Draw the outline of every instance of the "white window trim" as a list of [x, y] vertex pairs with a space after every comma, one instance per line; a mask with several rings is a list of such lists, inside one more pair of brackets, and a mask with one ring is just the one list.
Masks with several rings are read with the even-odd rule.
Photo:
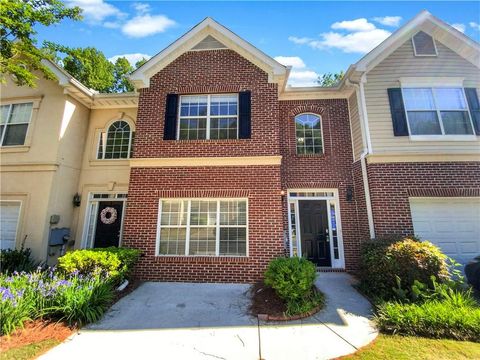
[[[88, 201], [86, 206], [82, 237], [81, 246], [82, 249], [93, 248], [98, 214], [98, 203], [102, 201], [119, 201], [123, 202], [122, 214], [119, 241], [119, 247], [122, 245], [125, 210], [127, 198], [122, 195], [127, 195], [127, 191], [111, 192], [100, 192], [88, 192]], [[94, 198], [94, 196], [101, 194], [108, 194], [111, 198]], [[92, 208], [92, 204], [96, 213], [93, 219], [93, 224], [90, 223]], [[90, 238], [88, 232], [90, 225], [93, 225], [93, 232]]]
[[4, 199], [0, 200], [0, 205], [3, 203], [10, 203], [10, 204], [14, 203], [18, 203], [19, 205], [19, 209], [16, 227], [15, 232], [15, 236], [14, 249], [16, 249], [17, 248], [19, 231], [20, 229], [20, 223], [22, 219], [23, 203], [23, 201], [21, 200], [2, 200]]
[[[290, 256], [293, 256], [292, 235], [291, 213], [290, 204], [293, 203], [295, 207], [295, 216], [297, 243], [297, 253], [301, 258], [301, 239], [300, 218], [298, 201], [307, 200], [327, 200], [327, 212], [330, 250], [331, 264], [332, 268], [345, 269], [345, 263], [343, 237], [340, 206], [339, 193], [338, 189], [289, 189], [287, 192], [287, 197], [289, 237], [289, 246]], [[333, 233], [331, 229], [331, 224], [330, 205], [333, 204], [335, 208], [337, 231], [337, 235], [339, 259], [335, 259], [334, 256]], [[334, 194], [331, 196], [296, 197], [289, 194], [298, 192], [330, 192]]]
[[423, 31], [425, 33], [431, 37], [434, 45], [435, 53], [436, 54], [418, 54], [416, 48], [414, 38], [420, 31], [417, 31], [411, 38], [411, 39], [414, 51], [414, 56], [417, 57], [437, 57], [438, 55], [438, 50], [437, 50], [435, 38], [431, 35]]
[[[222, 118], [237, 118], [237, 130], [236, 139], [239, 139], [239, 98], [238, 93], [219, 93], [217, 94], [185, 94], [179, 96], [179, 102], [177, 110], [178, 115], [177, 119], [176, 140], [188, 141], [205, 140], [236, 140], [234, 139], [210, 139], [210, 135], [211, 129], [210, 125], [211, 119]], [[206, 118], [207, 121], [206, 126], [206, 135], [205, 139], [180, 139], [180, 119], [197, 119], [199, 118]], [[207, 116], [181, 116], [181, 98], [188, 96], [207, 96]], [[210, 115], [211, 97], [214, 96], [236, 96], [237, 100], [237, 115]]]
[[[244, 258], [249, 256], [249, 203], [248, 198], [160, 198], [158, 206], [157, 226], [156, 237], [156, 242], [155, 255], [161, 257], [207, 257], [216, 258], [221, 257]], [[204, 201], [217, 201], [217, 210], [216, 217], [217, 223], [214, 225], [216, 229], [216, 251], [215, 255], [189, 255], [190, 232], [191, 226], [190, 227], [191, 201], [197, 201], [195, 200]], [[185, 247], [185, 254], [180, 255], [178, 254], [160, 254], [160, 240], [161, 242], [160, 233], [161, 229], [162, 201], [165, 200], [188, 201], [187, 218], [187, 222], [185, 225], [186, 230]], [[219, 237], [220, 239], [219, 232], [221, 227], [235, 227], [233, 228], [241, 227], [246, 229], [246, 250], [245, 255], [237, 255], [219, 254], [219, 248], [220, 244]], [[246, 225], [220, 225], [220, 201], [246, 201]], [[203, 226], [206, 227], [214, 227], [212, 226]]]
[[[2, 125], [4, 126], [2, 133], [0, 135], [0, 148], [22, 147], [27, 144], [27, 137], [29, 133], [32, 121], [34, 109], [35, 109], [35, 103], [32, 101], [26, 101], [24, 102], [16, 102], [5, 104], [0, 105], [3, 106], [9, 106], [6, 123]], [[14, 105], [21, 105], [24, 104], [32, 104], [32, 107], [28, 121], [29, 122], [24, 122], [14, 123], [14, 125], [27, 125], [27, 129], [25, 133], [25, 138], [23, 144], [9, 145], [3, 145], [3, 143], [7, 129], [11, 125], [9, 122], [12, 114], [12, 110]]]
[[[108, 123], [108, 126], [100, 131], [98, 136], [96, 150], [94, 159], [100, 161], [123, 161], [127, 160], [131, 158], [131, 150], [133, 143], [133, 134], [135, 130], [130, 121], [123, 119], [118, 119]], [[105, 158], [106, 148], [106, 141], [108, 136], [108, 132], [111, 126], [115, 123], [121, 121], [125, 122], [129, 125], [130, 129], [129, 143], [128, 148], [128, 157], [124, 158], [117, 158], [107, 159]], [[100, 149], [102, 154], [102, 157], [98, 157]], [[102, 150], [100, 148], [103, 143]]]
[[[323, 119], [321, 115], [316, 113], [310, 112], [303, 112], [294, 116], [295, 136], [295, 152], [297, 156], [321, 156], [325, 154], [324, 139], [323, 123]], [[322, 149], [321, 153], [305, 154], [298, 154], [297, 143], [296, 124], [296, 120], [297, 116], [304, 115], [304, 114], [309, 115], [313, 115], [319, 117], [320, 120], [321, 132]]]
[[[431, 89], [435, 108], [430, 110], [422, 109], [408, 109], [408, 110], [404, 100], [404, 110], [407, 122], [407, 126], [410, 140], [415, 141], [476, 141], [477, 137], [465, 92], [465, 88], [461, 85], [444, 84], [440, 85], [428, 85], [424, 82], [414, 84], [404, 80], [403, 83], [400, 79], [401, 83], [402, 98], [405, 99], [404, 92], [404, 88], [426, 88]], [[464, 111], [466, 110], [452, 109], [448, 109], [438, 108], [437, 101], [434, 90], [439, 88], [460, 88], [462, 92], [466, 106], [466, 109], [470, 123], [472, 134], [459, 135], [453, 134], [454, 135], [444, 134], [443, 120], [441, 116], [441, 111]], [[442, 134], [422, 135], [424, 134], [415, 135], [411, 135], [410, 122], [408, 115], [409, 111], [415, 111], [436, 112]], [[409, 79], [408, 77], [403, 79]]]

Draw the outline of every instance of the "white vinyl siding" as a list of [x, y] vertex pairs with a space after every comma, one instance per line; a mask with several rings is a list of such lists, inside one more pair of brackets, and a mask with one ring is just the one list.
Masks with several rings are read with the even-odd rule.
[[389, 88], [397, 88], [401, 86], [399, 79], [403, 77], [459, 77], [465, 79], [463, 85], [466, 88], [470, 87], [480, 89], [480, 72], [478, 68], [436, 40], [438, 57], [414, 57], [412, 42], [408, 40], [388, 57], [367, 74], [367, 82], [365, 86], [365, 93], [372, 146], [374, 153], [381, 154], [424, 153], [463, 154], [480, 153], [480, 137], [473, 141], [412, 141], [409, 137], [393, 135], [393, 129], [387, 90]]
[[354, 91], [348, 100], [348, 102], [350, 117], [351, 131], [353, 147], [354, 155], [354, 159], [357, 160], [359, 159], [363, 149], [362, 133], [361, 128], [357, 98], [356, 94]]

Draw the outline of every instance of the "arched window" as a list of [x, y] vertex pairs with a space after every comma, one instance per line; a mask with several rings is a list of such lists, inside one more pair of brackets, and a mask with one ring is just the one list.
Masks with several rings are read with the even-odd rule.
[[129, 124], [126, 121], [120, 120], [111, 124], [106, 132], [103, 132], [100, 137], [97, 158], [100, 159], [125, 159], [130, 158], [132, 150], [132, 144], [134, 135]]
[[322, 132], [321, 119], [319, 115], [308, 113], [300, 114], [295, 117], [296, 137], [296, 148], [297, 154], [322, 154], [323, 152]]

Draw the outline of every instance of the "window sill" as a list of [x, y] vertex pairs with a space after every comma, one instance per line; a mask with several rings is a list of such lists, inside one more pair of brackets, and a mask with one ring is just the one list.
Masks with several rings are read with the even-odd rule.
[[296, 154], [295, 152], [294, 156], [298, 158], [321, 158], [325, 157], [325, 155], [324, 153], [318, 154]]
[[112, 159], [104, 160], [97, 159], [93, 160], [90, 160], [89, 163], [90, 166], [98, 167], [107, 166], [122, 166], [129, 167], [130, 163], [130, 159]]
[[17, 146], [6, 146], [0, 147], [0, 153], [16, 153], [27, 152], [30, 150], [30, 146], [26, 145], [19, 145]]
[[410, 135], [409, 138], [412, 141], [476, 141], [480, 138], [479, 137], [475, 135]]
[[235, 143], [244, 142], [252, 139], [194, 139], [190, 140], [186, 139], [177, 139], [175, 140], [164, 140], [165, 142], [186, 143]]
[[189, 256], [181, 255], [155, 255], [155, 262], [174, 263], [244, 263], [249, 261], [249, 256], [205, 256], [201, 255], [197, 256], [193, 255]]

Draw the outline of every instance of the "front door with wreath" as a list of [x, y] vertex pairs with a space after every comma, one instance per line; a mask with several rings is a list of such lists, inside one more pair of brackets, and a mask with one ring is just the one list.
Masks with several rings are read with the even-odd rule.
[[122, 225], [122, 215], [124, 203], [120, 201], [101, 201], [99, 203], [96, 226], [94, 245], [95, 248], [103, 248], [112, 246], [119, 247], [120, 236]]

